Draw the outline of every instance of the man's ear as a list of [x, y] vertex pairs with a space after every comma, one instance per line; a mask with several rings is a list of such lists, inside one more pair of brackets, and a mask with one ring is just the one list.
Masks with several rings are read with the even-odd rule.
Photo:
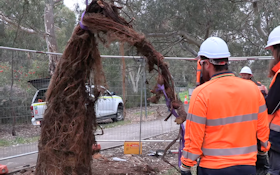
[[211, 65], [214, 66], [208, 62], [210, 61], [205, 61], [205, 66], [207, 70], [211, 68]]

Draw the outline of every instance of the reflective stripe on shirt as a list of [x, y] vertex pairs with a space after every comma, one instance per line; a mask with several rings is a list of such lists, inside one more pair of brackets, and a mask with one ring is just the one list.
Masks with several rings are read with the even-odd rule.
[[254, 152], [258, 151], [257, 150], [257, 145], [254, 145], [245, 147], [231, 148], [218, 148], [212, 149], [214, 148], [202, 148], [203, 154], [207, 156], [226, 156], [239, 155], [246, 154]]

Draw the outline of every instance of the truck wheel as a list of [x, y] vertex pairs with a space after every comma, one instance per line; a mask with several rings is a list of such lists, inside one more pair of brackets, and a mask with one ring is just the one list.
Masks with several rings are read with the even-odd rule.
[[123, 106], [120, 104], [118, 107], [116, 115], [116, 117], [111, 119], [114, 121], [115, 122], [120, 121], [124, 119], [123, 112]]

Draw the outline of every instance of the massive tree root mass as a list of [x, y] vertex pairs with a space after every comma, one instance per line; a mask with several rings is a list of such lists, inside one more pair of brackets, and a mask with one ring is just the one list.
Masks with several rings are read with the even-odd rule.
[[[186, 115], [182, 102], [177, 99], [174, 89], [174, 84], [170, 73], [162, 55], [154, 49], [150, 42], [146, 40], [144, 35], [136, 32], [129, 23], [124, 20], [118, 13], [119, 8], [102, 0], [93, 0], [87, 7], [81, 23], [88, 29], [83, 28], [79, 25], [76, 26], [65, 50], [57, 66], [49, 87], [47, 94], [47, 107], [41, 127], [41, 138], [39, 142], [39, 152], [36, 170], [36, 175], [53, 174], [59, 175], [74, 174], [78, 175], [87, 174], [91, 174], [91, 146], [95, 141], [94, 132], [97, 126], [94, 105], [97, 98], [100, 92], [99, 86], [106, 86], [106, 82], [102, 65], [100, 54], [97, 46], [99, 41], [107, 46], [113, 41], [126, 42], [136, 47], [137, 51], [146, 58], [149, 68], [149, 72], [154, 71], [158, 71], [158, 76], [155, 88], [150, 91], [156, 95], [148, 99], [155, 104], [164, 93], [158, 89], [158, 85], [163, 85], [167, 96], [170, 99], [171, 109], [176, 109], [180, 118], [185, 119]], [[90, 98], [86, 85], [93, 76], [95, 88], [94, 92], [95, 99]]]

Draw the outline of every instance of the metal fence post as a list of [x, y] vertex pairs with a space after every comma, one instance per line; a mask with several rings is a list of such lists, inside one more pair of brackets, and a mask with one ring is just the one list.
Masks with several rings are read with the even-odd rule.
[[[139, 140], [139, 156], [140, 154], [140, 150], [141, 140], [142, 126], [142, 108], [143, 104], [142, 106], [143, 96], [143, 73], [141, 76], [141, 84], [140, 89], [141, 93], [140, 102], [140, 125]], [[141, 68], [143, 65], [143, 60], [145, 59], [141, 59]]]
[[146, 89], [147, 91], [146, 86], [146, 61], [144, 57], [142, 61], [143, 61], [143, 67], [144, 71], [143, 69], [143, 74], [144, 78], [143, 76], [144, 80], [143, 82], [144, 84], [144, 93], [145, 107], [145, 117], [147, 120], [147, 98]]

